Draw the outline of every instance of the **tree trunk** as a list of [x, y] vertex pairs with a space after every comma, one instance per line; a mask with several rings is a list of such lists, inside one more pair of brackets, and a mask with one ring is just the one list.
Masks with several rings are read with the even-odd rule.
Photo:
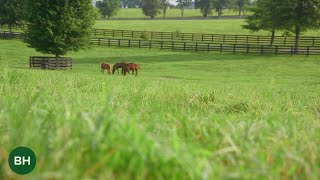
[[239, 7], [239, 17], [241, 17], [241, 13], [242, 9], [243, 8]]
[[185, 16], [184, 15], [184, 8], [181, 8], [181, 17]]
[[298, 53], [299, 47], [299, 43], [301, 31], [301, 29], [300, 25], [296, 25], [295, 30], [295, 42], [294, 53]]
[[164, 19], [166, 19], [166, 8], [163, 9]]
[[273, 28], [270, 42], [270, 46], [272, 46], [274, 41], [275, 33], [275, 28], [274, 30]]

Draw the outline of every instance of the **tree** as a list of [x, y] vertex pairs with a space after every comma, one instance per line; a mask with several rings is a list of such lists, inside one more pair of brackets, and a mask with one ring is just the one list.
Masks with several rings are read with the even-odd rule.
[[278, 17], [282, 22], [286, 30], [290, 31], [295, 33], [295, 52], [299, 51], [298, 50], [299, 45], [299, 41], [301, 33], [310, 29], [318, 29], [320, 26], [320, 0], [285, 0], [287, 1], [279, 0], [274, 0], [278, 5], [277, 9], [282, 12]]
[[121, 0], [121, 7], [126, 8], [128, 7], [128, 0]]
[[24, 0], [0, 0], [0, 5], [1, 3], [0, 10], [0, 20], [3, 24], [7, 24], [10, 30], [10, 33], [12, 33], [12, 29], [13, 27], [22, 23], [24, 17], [23, 13], [24, 15], [23, 7], [24, 9]]
[[250, 10], [252, 14], [246, 17], [246, 25], [243, 25], [243, 28], [248, 29], [254, 32], [254, 31], [258, 31], [263, 30], [269, 31], [272, 33], [270, 42], [270, 46], [272, 46], [274, 41], [275, 31], [278, 29], [284, 29], [283, 25], [282, 20], [279, 19], [279, 14], [280, 16], [283, 12], [278, 10], [278, 5], [279, 5], [276, 1], [272, 0], [257, 0], [254, 7], [250, 8]]
[[146, 16], [150, 16], [151, 19], [155, 19], [153, 18], [160, 13], [161, 4], [160, 3], [158, 0], [142, 0], [142, 10], [143, 12]]
[[163, 12], [164, 18], [165, 20], [166, 18], [166, 12], [169, 6], [170, 5], [169, 0], [161, 0], [161, 7]]
[[177, 3], [177, 7], [181, 10], [181, 15], [183, 18], [185, 8], [189, 7], [192, 1], [193, 0], [177, 0], [176, 3]]
[[207, 16], [212, 14], [213, 2], [212, 0], [195, 0], [195, 4], [196, 8], [200, 8], [200, 10], [203, 15], [203, 17], [207, 17]]
[[245, 0], [238, 0], [236, 1], [237, 3], [239, 14], [240, 17], [241, 15], [242, 10], [243, 12], [243, 8], [245, 5]]
[[109, 20], [111, 18], [109, 17], [115, 16], [119, 10], [120, 8], [120, 1], [118, 0], [101, 0], [103, 1], [98, 1], [96, 2], [96, 6], [100, 11], [103, 17], [106, 18], [106, 16]]
[[227, 2], [227, 0], [213, 0], [213, 6], [218, 14], [219, 17], [221, 17], [223, 8], [226, 6]]
[[127, 7], [130, 8], [138, 8], [136, 7], [141, 8], [142, 5], [141, 2], [142, 4], [141, 0], [127, 0]]
[[91, 30], [89, 29], [94, 24], [95, 16], [92, 4], [90, 0], [61, 0], [57, 1], [47, 0], [27, 0], [27, 30], [25, 36], [25, 41], [30, 47], [35, 48], [36, 51], [48, 54], [53, 54], [57, 57], [66, 54], [70, 51], [77, 51], [86, 47], [90, 41]]

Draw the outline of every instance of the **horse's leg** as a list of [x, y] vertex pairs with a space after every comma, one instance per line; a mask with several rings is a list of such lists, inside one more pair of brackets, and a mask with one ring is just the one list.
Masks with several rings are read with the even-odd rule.
[[107, 68], [108, 74], [109, 76], [111, 73], [110, 67], [108, 70]]
[[101, 73], [105, 74], [104, 73], [104, 71], [102, 67], [101, 69]]
[[135, 74], [136, 78], [138, 74], [138, 69], [136, 69], [136, 76]]

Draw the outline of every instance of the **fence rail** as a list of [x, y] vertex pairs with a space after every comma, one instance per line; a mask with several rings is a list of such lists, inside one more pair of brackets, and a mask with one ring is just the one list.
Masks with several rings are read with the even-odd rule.
[[[109, 29], [93, 29], [92, 32], [93, 36], [98, 37], [118, 37], [125, 38], [140, 39], [144, 33], [147, 39], [156, 40], [180, 41], [187, 42], [209, 42], [227, 44], [240, 44], [263, 45], [269, 45], [271, 40], [271, 36], [253, 35], [238, 35], [216, 34], [189, 33], [166, 32], [146, 31], [119, 30]], [[320, 36], [301, 36], [300, 39], [300, 45], [305, 46], [320, 46]], [[293, 46], [295, 42], [295, 37], [279, 36], [275, 36], [274, 39], [273, 45]]]
[[53, 57], [35, 56], [31, 56], [29, 60], [29, 64], [30, 68], [34, 68], [49, 69], [65, 69], [69, 67], [72, 69], [72, 60], [71, 58], [61, 57]]
[[287, 54], [294, 55], [292, 54], [303, 55], [320, 55], [320, 46], [302, 46], [295, 50], [293, 46], [282, 46], [278, 45], [274, 46], [259, 45], [241, 44], [230, 44], [208, 43], [200, 42], [202, 43], [194, 42], [167, 41], [151, 40], [142, 40], [120, 39], [96, 38], [91, 39], [91, 44], [99, 46], [118, 47], [125, 47], [132, 48], [130, 47], [141, 48], [150, 48], [148, 49], [154, 48], [171, 50], [192, 51], [201, 52], [199, 51], [216, 52], [244, 53], [267, 54]]
[[[242, 35], [220, 34], [214, 34], [192, 33], [165, 32], [149, 31], [142, 31], [126, 30], [104, 29], [92, 29], [92, 35], [97, 38], [111, 38], [109, 37], [118, 38], [122, 38], [141, 39], [143, 33], [147, 39], [154, 40], [172, 41], [193, 42], [219, 43], [224, 44], [239, 44], [262, 45], [269, 45], [271, 40], [271, 36], [255, 35]], [[320, 46], [320, 36], [301, 36], [299, 41], [301, 46]], [[295, 37], [281, 36], [275, 36], [274, 39], [273, 45], [290, 46], [294, 46], [295, 41]], [[26, 26], [20, 26], [22, 30], [26, 30]], [[19, 29], [19, 27], [15, 27], [15, 29]], [[1, 26], [2, 28], [7, 26]]]

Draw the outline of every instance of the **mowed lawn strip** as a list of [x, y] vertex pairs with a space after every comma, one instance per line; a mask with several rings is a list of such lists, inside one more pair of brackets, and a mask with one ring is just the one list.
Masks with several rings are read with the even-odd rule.
[[[27, 146], [35, 151], [38, 160], [36, 169], [28, 176], [32, 178], [64, 178], [69, 179], [82, 178], [118, 178], [122, 179], [135, 178], [141, 179], [150, 178], [200, 179], [209, 178], [271, 179], [288, 178], [311, 179], [319, 176], [320, 112], [320, 63], [317, 56], [278, 56], [240, 55], [209, 53], [190, 53], [139, 49], [95, 47], [88, 50], [68, 54], [74, 61], [74, 69], [64, 71], [28, 69], [28, 55], [41, 55], [17, 40], [0, 40], [0, 149], [1, 179], [18, 178], [6, 165], [6, 159], [12, 149], [18, 146]], [[100, 73], [100, 63], [104, 61], [110, 63], [123, 61], [140, 63], [142, 68], [137, 77], [117, 75], [110, 76]]]

